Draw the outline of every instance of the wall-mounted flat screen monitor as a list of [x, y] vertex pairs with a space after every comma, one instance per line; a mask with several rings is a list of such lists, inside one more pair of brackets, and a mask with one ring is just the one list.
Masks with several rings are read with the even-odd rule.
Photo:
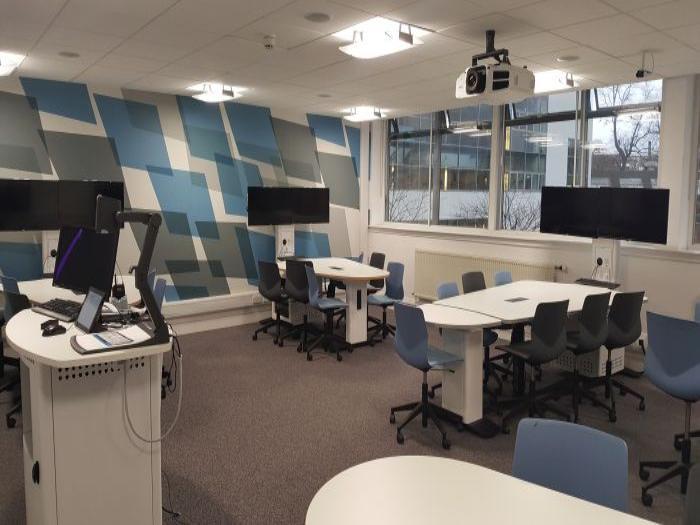
[[122, 201], [122, 209], [124, 198], [124, 184], [120, 182], [98, 181], [59, 181], [58, 188], [59, 217], [61, 226], [79, 226], [89, 228], [94, 228], [97, 196], [101, 195]]
[[117, 252], [119, 233], [98, 233], [91, 229], [78, 227], [62, 227], [60, 231], [58, 247], [53, 279], [53, 285], [85, 294], [93, 287], [107, 292], [111, 289]]
[[668, 189], [624, 188], [588, 188], [544, 187], [542, 191], [540, 231], [544, 233], [552, 233], [595, 238], [599, 237], [662, 244], [666, 244], [668, 221], [669, 193]]
[[248, 187], [248, 224], [252, 226], [271, 225], [298, 224], [329, 223], [329, 188], [295, 188], [275, 187], [271, 188], [259, 187]]
[[0, 231], [45, 230], [57, 230], [64, 226], [80, 226], [93, 228], [95, 223], [96, 197], [100, 194], [118, 199], [124, 204], [124, 182], [90, 181], [39, 180], [0, 179]]
[[42, 230], [55, 229], [59, 221], [58, 195], [56, 191], [55, 181], [0, 179], [0, 231]]

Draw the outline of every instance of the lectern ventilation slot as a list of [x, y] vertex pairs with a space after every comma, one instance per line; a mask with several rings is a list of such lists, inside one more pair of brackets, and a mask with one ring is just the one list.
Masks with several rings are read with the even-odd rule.
[[122, 368], [120, 363], [116, 362], [112, 362], [108, 363], [101, 363], [63, 368], [58, 368], [58, 381], [67, 381], [84, 379], [93, 376], [101, 376], [120, 372]]

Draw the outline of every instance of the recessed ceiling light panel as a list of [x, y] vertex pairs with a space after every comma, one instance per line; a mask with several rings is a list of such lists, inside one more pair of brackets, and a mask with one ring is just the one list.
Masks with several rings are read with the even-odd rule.
[[13, 53], [8, 52], [0, 51], [0, 76], [8, 76], [12, 74], [17, 67], [21, 64], [25, 57], [25, 55], [21, 55]]
[[347, 43], [339, 47], [341, 51], [356, 58], [365, 59], [375, 58], [407, 50], [423, 43], [419, 38], [429, 33], [425, 30], [406, 24], [380, 17], [376, 17], [336, 33], [333, 36]]
[[383, 118], [385, 115], [386, 111], [372, 106], [358, 106], [356, 107], [343, 110], [344, 115], [344, 119], [353, 122], [362, 122], [376, 120]]
[[227, 85], [215, 82], [204, 82], [186, 88], [191, 91], [196, 91], [198, 92], [191, 97], [204, 102], [213, 103], [223, 102], [239, 98], [246, 89], [247, 88]]
[[331, 16], [326, 13], [320, 12], [313, 12], [305, 14], [304, 18], [308, 21], [315, 23], [325, 23], [331, 20]]
[[556, 61], [560, 63], [566, 63], [578, 61], [580, 57], [576, 55], [561, 55], [563, 56], [558, 56], [556, 57]]
[[75, 52], [69, 51], [62, 51], [58, 53], [58, 55], [65, 58], [69, 58], [71, 59], [80, 57], [80, 54]]

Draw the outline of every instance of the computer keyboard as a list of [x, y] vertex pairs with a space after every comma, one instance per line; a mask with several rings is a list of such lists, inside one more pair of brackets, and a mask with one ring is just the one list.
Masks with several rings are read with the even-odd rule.
[[34, 311], [59, 320], [67, 322], [71, 322], [77, 319], [79, 313], [82, 305], [77, 302], [63, 299], [55, 298], [31, 308]]

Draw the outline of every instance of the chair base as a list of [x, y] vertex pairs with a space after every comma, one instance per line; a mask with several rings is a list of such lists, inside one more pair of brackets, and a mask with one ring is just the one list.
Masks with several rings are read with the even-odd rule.
[[271, 318], [261, 321], [259, 327], [254, 332], [251, 340], [256, 341], [258, 338], [259, 334], [264, 333], [269, 335], [268, 329], [276, 328], [276, 332], [273, 338], [274, 344], [279, 344], [279, 340], [281, 336], [281, 330], [283, 326], [288, 329], [293, 328], [291, 324], [281, 319], [279, 313], [278, 313], [275, 319]]
[[373, 345], [374, 343], [383, 341], [389, 335], [395, 336], [396, 331], [396, 327], [387, 322], [387, 310], [388, 306], [382, 306], [382, 319], [380, 320], [368, 316], [369, 321], [376, 324], [368, 329], [368, 336], [367, 338], [368, 344]]
[[662, 461], [640, 461], [639, 466], [639, 476], [642, 481], [647, 481], [650, 476], [649, 469], [658, 469], [665, 470], [666, 472], [646, 485], [642, 487], [641, 496], [642, 501], [645, 506], [651, 506], [653, 503], [653, 496], [648, 492], [652, 489], [668, 481], [677, 477], [681, 477], [681, 493], [685, 494], [687, 490], [688, 479], [690, 470], [694, 464], [691, 461], [691, 439], [693, 433], [690, 430], [691, 410], [692, 402], [685, 402], [685, 430], [680, 441], [680, 446], [681, 456], [680, 461], [676, 460]]
[[[616, 408], [615, 389], [619, 390], [619, 394], [622, 398], [628, 394], [633, 397], [639, 399], [638, 410], [645, 411], [645, 400], [644, 396], [612, 376], [611, 370], [612, 366], [610, 359], [610, 352], [606, 364], [606, 373], [604, 377], [595, 379], [589, 381], [589, 385], [585, 388], [583, 396], [590, 400], [596, 406], [602, 408], [608, 412], [608, 417], [610, 422], [615, 422], [617, 419]], [[604, 395], [605, 399], [609, 399], [609, 404], [603, 401], [590, 390], [604, 385]]]
[[432, 421], [442, 436], [442, 445], [444, 449], [448, 450], [451, 445], [447, 437], [447, 434], [441, 421], [438, 415], [443, 408], [428, 401], [428, 395], [427, 372], [424, 371], [421, 393], [421, 400], [416, 402], [411, 403], [391, 408], [390, 413], [390, 424], [396, 423], [395, 412], [411, 411], [407, 418], [398, 426], [396, 435], [397, 443], [404, 444], [404, 437], [402, 430], [414, 419], [420, 415], [422, 427], [427, 428], [429, 420]]
[[353, 346], [342, 338], [336, 335], [333, 331], [335, 310], [330, 310], [325, 313], [326, 317], [325, 330], [320, 336], [308, 345], [304, 344], [304, 351], [306, 352], [308, 361], [313, 361], [312, 352], [321, 345], [327, 352], [335, 353], [337, 361], [342, 361], [341, 351], [345, 350], [351, 354], [353, 350]]
[[522, 413], [527, 412], [529, 417], [544, 417], [548, 412], [557, 415], [566, 421], [570, 421], [571, 417], [567, 412], [555, 405], [548, 402], [559, 396], [559, 389], [557, 384], [548, 387], [539, 391], [536, 390], [537, 379], [535, 370], [531, 367], [528, 392], [525, 397], [517, 397], [507, 400], [498, 402], [498, 411], [500, 412], [502, 406], [507, 404], [512, 405], [509, 411], [502, 417], [501, 424], [501, 429], [502, 433], [506, 434], [510, 433], [509, 422]]

